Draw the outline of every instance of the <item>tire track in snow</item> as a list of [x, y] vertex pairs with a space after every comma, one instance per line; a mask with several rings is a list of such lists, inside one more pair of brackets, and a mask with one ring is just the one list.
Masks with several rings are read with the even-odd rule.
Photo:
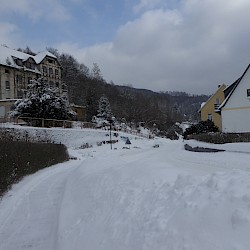
[[[0, 217], [0, 250], [19, 249], [36, 249], [47, 250], [54, 249], [57, 242], [58, 216], [61, 207], [61, 203], [64, 193], [65, 185], [68, 175], [76, 168], [83, 163], [78, 161], [72, 165], [72, 161], [70, 164], [68, 162], [42, 170], [35, 174], [27, 177], [21, 182], [13, 187], [13, 190], [7, 193], [0, 204], [0, 208], [1, 212]], [[13, 199], [11, 196], [13, 192], [14, 194]]]

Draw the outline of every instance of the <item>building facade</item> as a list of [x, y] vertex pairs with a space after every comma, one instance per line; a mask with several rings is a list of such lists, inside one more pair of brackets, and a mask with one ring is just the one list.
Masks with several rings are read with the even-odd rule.
[[204, 103], [201, 107], [199, 111], [200, 113], [200, 117], [201, 121], [212, 120], [214, 123], [219, 129], [220, 130], [222, 129], [221, 118], [220, 114], [217, 112], [219, 108], [219, 107], [223, 102], [225, 98], [224, 97], [224, 90], [226, 87], [226, 85], [222, 84], [224, 85], [219, 85], [217, 91], [209, 98], [207, 102]]
[[242, 76], [232, 85], [233, 87], [231, 91], [228, 95], [225, 100], [220, 107], [220, 111], [222, 120], [222, 132], [229, 133], [237, 133], [250, 132], [250, 65], [248, 65]]
[[27, 90], [30, 80], [37, 79], [40, 77], [44, 77], [45, 80], [49, 83], [51, 87], [56, 87], [59, 95], [66, 91], [62, 84], [61, 75], [61, 66], [56, 56], [51, 53], [47, 51], [37, 53], [36, 55], [32, 55], [28, 54], [15, 50], [9, 48], [5, 46], [0, 46], [0, 118], [4, 118], [10, 110], [14, 103], [18, 99], [22, 99], [26, 97]]

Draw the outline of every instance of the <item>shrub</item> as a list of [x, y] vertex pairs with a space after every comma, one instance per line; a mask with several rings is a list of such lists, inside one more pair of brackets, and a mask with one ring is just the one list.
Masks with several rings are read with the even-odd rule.
[[199, 134], [213, 132], [217, 132], [219, 131], [218, 127], [214, 125], [213, 121], [208, 120], [206, 121], [201, 121], [197, 124], [192, 125], [191, 127], [187, 128], [183, 135], [185, 139], [188, 135], [195, 134]]
[[[21, 180], [25, 176], [33, 173], [43, 168], [59, 163], [63, 162], [69, 159], [66, 147], [61, 144], [46, 143], [38, 142], [30, 142], [26, 139], [29, 137], [20, 134], [13, 130], [0, 130], [0, 196], [10, 188], [12, 184], [17, 182]], [[41, 137], [40, 139], [42, 142], [43, 140]]]
[[205, 142], [217, 144], [231, 143], [244, 142], [250, 142], [250, 133], [222, 133], [218, 132], [219, 133], [196, 134], [190, 135], [189, 134], [188, 139], [192, 139]]

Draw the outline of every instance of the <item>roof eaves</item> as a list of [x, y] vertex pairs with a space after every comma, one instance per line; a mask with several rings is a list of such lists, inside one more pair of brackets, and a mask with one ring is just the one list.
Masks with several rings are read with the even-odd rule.
[[207, 104], [218, 92], [219, 91], [220, 91], [222, 87], [226, 87], [225, 83], [224, 85], [223, 83], [217, 90], [214, 94], [213, 93], [201, 108], [200, 106], [200, 110], [199, 108], [198, 112], [202, 112], [201, 111]]
[[232, 84], [236, 84], [235, 85], [232, 90], [228, 95], [222, 104], [220, 105], [219, 110], [221, 110], [226, 104], [230, 98], [237, 87], [248, 70], [250, 66], [250, 64], [249, 64], [244, 72], [240, 78], [237, 79], [239, 80], [237, 80]]

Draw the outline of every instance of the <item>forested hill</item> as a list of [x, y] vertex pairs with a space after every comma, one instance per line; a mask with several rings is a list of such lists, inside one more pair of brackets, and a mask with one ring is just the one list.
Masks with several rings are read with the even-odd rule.
[[62, 78], [63, 82], [67, 85], [70, 102], [79, 105], [83, 105], [87, 107], [87, 120], [90, 121], [97, 112], [98, 101], [102, 95], [106, 95], [108, 98], [114, 115], [119, 119], [125, 118], [127, 122], [133, 122], [137, 123], [142, 121], [149, 123], [157, 123], [158, 127], [163, 130], [177, 121], [189, 120], [193, 121], [198, 119], [198, 112], [201, 103], [207, 100], [209, 96], [203, 95], [192, 95], [182, 92], [163, 92], [159, 93], [144, 89], [136, 89], [129, 85], [119, 86], [112, 82], [107, 83], [103, 77], [100, 69], [96, 63], [93, 63], [92, 69], [90, 69], [85, 65], [80, 63], [71, 55], [63, 53], [64, 54], [59, 54], [56, 50], [50, 49], [50, 52], [54, 53], [59, 59], [63, 69]]
[[107, 83], [103, 77], [100, 68], [95, 62], [91, 70], [85, 65], [80, 63], [71, 55], [64, 53], [60, 54], [55, 48], [47, 48], [49, 51], [57, 56], [62, 66], [62, 80], [68, 90], [69, 102], [78, 105], [83, 105], [87, 107], [87, 120], [91, 121], [92, 117], [97, 114], [98, 102], [102, 95], [106, 95], [110, 103], [114, 115], [119, 119], [125, 118], [127, 122], [145, 122], [149, 125], [155, 123], [157, 124], [159, 128], [164, 130], [177, 121], [189, 120], [193, 121], [198, 119], [198, 112], [201, 103], [207, 100], [209, 96], [203, 95], [191, 95], [184, 92], [154, 92], [150, 90], [142, 89], [136, 89], [129, 85], [119, 86], [112, 82]]

